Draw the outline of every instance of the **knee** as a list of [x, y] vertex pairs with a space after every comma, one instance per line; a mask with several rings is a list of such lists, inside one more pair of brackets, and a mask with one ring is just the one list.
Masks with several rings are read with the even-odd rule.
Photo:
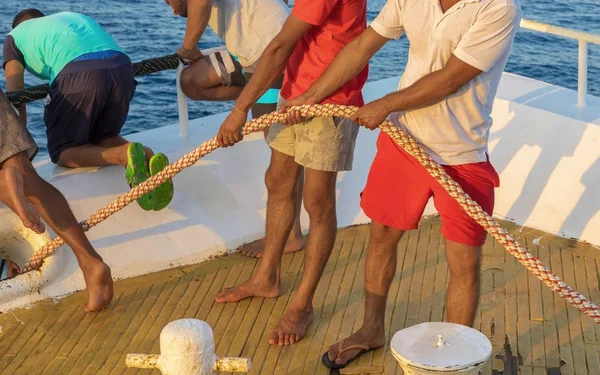
[[55, 161], [55, 164], [62, 167], [67, 168], [69, 168], [70, 167], [68, 162], [61, 158], [59, 158], [59, 159]]
[[324, 191], [317, 189], [308, 189], [305, 185], [303, 198], [304, 206], [311, 220], [322, 218], [335, 213], [335, 192]]
[[281, 173], [282, 171], [277, 169], [270, 166], [267, 171], [265, 175], [265, 183], [269, 196], [278, 197], [293, 197], [293, 192], [294, 194], [296, 184], [294, 178], [290, 174]]
[[180, 85], [183, 92], [186, 96], [191, 98], [199, 96], [203, 96], [203, 88], [200, 83], [195, 77], [193, 73], [190, 69], [184, 69], [181, 74], [180, 81]]
[[396, 246], [398, 242], [403, 235], [405, 231], [393, 228], [389, 226], [375, 222], [372, 222], [371, 226], [370, 237], [370, 241], [374, 246], [376, 248], [386, 248], [386, 249], [390, 246]]
[[68, 157], [69, 152], [60, 152], [56, 158], [52, 158], [54, 163], [59, 166], [66, 168], [72, 168], [71, 161]]
[[465, 281], [474, 281], [479, 280], [481, 263], [481, 251], [466, 251], [458, 253], [452, 255], [452, 259], [449, 263], [450, 272], [452, 276], [459, 278]]
[[33, 177], [36, 178], [40, 178], [37, 172], [31, 163], [23, 165], [19, 168], [23, 176]]

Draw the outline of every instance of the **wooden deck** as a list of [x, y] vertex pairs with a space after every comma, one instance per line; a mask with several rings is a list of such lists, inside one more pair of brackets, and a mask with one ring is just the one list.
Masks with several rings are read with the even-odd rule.
[[[0, 314], [0, 374], [159, 374], [150, 370], [125, 369], [126, 353], [159, 353], [159, 332], [170, 321], [185, 317], [193, 317], [207, 321], [214, 328], [218, 355], [251, 357], [253, 364], [252, 374], [327, 374], [328, 370], [320, 364], [320, 357], [329, 345], [348, 335], [360, 325], [363, 312], [364, 259], [369, 226], [340, 229], [334, 251], [326, 269], [315, 299], [317, 318], [302, 341], [290, 347], [268, 346], [267, 339], [271, 328], [282, 314], [292, 291], [300, 281], [304, 252], [286, 255], [283, 262], [284, 295], [276, 299], [257, 298], [229, 304], [215, 304], [212, 299], [217, 292], [250, 277], [257, 262], [239, 255], [117, 282], [115, 288], [115, 299], [109, 309], [99, 313], [85, 314], [82, 309], [85, 295], [78, 293], [56, 303], [46, 302], [32, 308]], [[483, 374], [600, 374], [600, 328], [539, 282], [488, 237], [482, 271], [482, 297], [476, 327], [491, 339], [495, 351]], [[392, 286], [386, 317], [390, 333], [420, 322], [442, 320], [444, 316], [444, 292], [448, 274], [443, 250], [439, 218], [423, 220], [420, 230], [405, 236], [399, 246], [398, 272]], [[517, 238], [541, 258], [543, 262], [566, 281], [595, 302], [600, 303], [599, 279], [600, 250], [541, 232], [504, 223]], [[341, 372], [349, 374], [402, 374], [387, 348], [367, 355]]]

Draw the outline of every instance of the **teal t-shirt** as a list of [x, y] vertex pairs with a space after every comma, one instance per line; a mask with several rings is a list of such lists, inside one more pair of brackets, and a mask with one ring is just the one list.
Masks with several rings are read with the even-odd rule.
[[16, 46], [23, 56], [27, 70], [39, 78], [49, 80], [51, 84], [65, 66], [78, 57], [88, 53], [114, 50], [119, 52], [123, 52], [112, 37], [96, 21], [85, 15], [72, 12], [62, 12], [43, 17], [27, 20], [19, 25], [8, 34], [13, 37]]

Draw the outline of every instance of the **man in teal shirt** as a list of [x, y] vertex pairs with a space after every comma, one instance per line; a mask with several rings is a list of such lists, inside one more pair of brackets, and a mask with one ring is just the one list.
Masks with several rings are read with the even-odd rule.
[[[125, 167], [128, 185], [134, 186], [144, 181], [168, 165], [168, 158], [163, 154], [153, 155], [152, 151], [138, 143], [130, 143], [119, 135], [127, 117], [136, 86], [131, 60], [123, 52], [112, 37], [94, 20], [82, 14], [70, 12], [63, 12], [46, 16], [38, 9], [28, 9], [21, 12], [14, 18], [11, 31], [5, 40], [3, 54], [8, 91], [23, 89], [25, 69], [37, 77], [49, 81], [50, 91], [46, 100], [44, 117], [50, 157], [53, 162], [64, 167], [94, 167], [108, 165], [121, 165]], [[145, 210], [160, 210], [167, 206], [173, 195], [173, 182], [169, 181], [142, 197], [137, 201]], [[26, 109], [22, 106], [19, 113], [26, 124]]]

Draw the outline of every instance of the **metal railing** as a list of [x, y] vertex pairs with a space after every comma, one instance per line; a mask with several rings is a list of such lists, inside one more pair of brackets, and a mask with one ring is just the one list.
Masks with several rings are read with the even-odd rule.
[[[185, 137], [189, 136], [189, 114], [187, 101], [187, 97], [181, 88], [181, 74], [184, 68], [184, 64], [180, 63], [176, 70], [177, 102], [178, 100], [178, 111], [180, 130], [180, 136]], [[226, 50], [226, 46], [221, 46], [208, 49], [202, 51], [203, 55], [207, 56], [220, 50]]]
[[600, 35], [575, 30], [556, 26], [526, 19], [522, 19], [520, 26], [524, 29], [544, 33], [567, 38], [577, 40], [579, 44], [578, 73], [578, 99], [577, 106], [582, 107], [586, 106], [588, 71], [588, 44], [592, 43], [600, 46]]
[[[579, 41], [578, 78], [578, 99], [577, 106], [582, 107], [586, 106], [588, 71], [588, 43], [600, 45], [600, 35], [575, 30], [556, 26], [526, 19], [522, 19], [520, 25], [522, 29], [544, 33]], [[187, 98], [181, 89], [180, 80], [180, 76], [184, 66], [180, 64], [177, 70], [177, 92], [179, 116], [180, 128], [180, 136], [187, 136], [189, 133], [189, 120], [188, 113]], [[209, 50], [203, 51], [204, 55], [225, 47], [218, 47]]]

